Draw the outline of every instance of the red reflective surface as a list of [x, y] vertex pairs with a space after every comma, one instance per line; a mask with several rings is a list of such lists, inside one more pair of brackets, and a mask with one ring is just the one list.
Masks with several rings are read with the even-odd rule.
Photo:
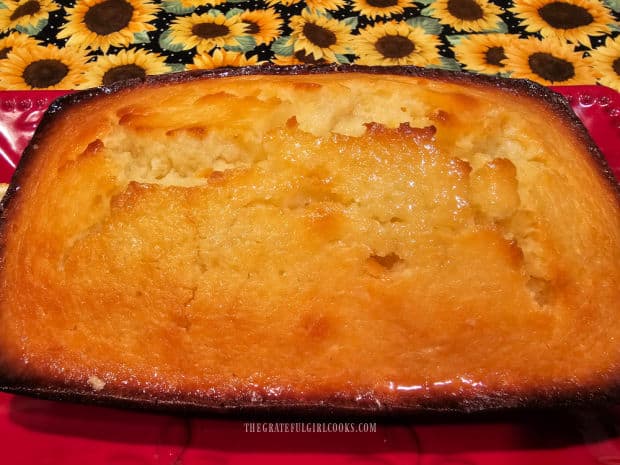
[[[620, 464], [620, 408], [597, 411], [577, 411], [522, 413], [501, 416], [411, 421], [399, 424], [378, 424], [375, 432], [337, 433], [248, 433], [244, 421], [159, 415], [47, 401], [0, 393], [0, 464], [127, 465], [163, 464], [168, 465], [223, 464], [316, 464], [467, 464]], [[0, 182], [8, 181], [21, 154], [43, 113], [52, 100], [64, 92], [0, 92]], [[620, 95], [605, 87], [581, 86], [555, 89], [566, 96], [607, 158], [616, 175], [620, 179]]]

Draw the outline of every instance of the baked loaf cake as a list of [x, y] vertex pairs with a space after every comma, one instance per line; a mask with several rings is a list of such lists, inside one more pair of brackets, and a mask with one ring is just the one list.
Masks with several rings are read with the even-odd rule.
[[300, 411], [405, 412], [425, 410], [474, 410], [543, 405], [614, 397], [620, 378], [620, 205], [617, 187], [584, 129], [561, 98], [532, 83], [408, 68], [292, 68], [222, 70], [165, 76], [72, 95], [53, 104], [26, 151], [3, 204], [1, 230], [0, 312], [0, 373], [2, 390], [51, 397], [171, 409]]

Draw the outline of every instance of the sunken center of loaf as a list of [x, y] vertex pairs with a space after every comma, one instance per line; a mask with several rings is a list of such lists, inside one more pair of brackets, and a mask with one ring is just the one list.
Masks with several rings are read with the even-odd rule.
[[[614, 357], [593, 329], [576, 345], [581, 330], [611, 321], [618, 269], [605, 254], [617, 254], [617, 242], [584, 223], [571, 220], [597, 208], [588, 197], [572, 194], [594, 177], [581, 157], [567, 163], [563, 156], [573, 142], [543, 111], [528, 113], [530, 103], [480, 88], [395, 78], [306, 76], [294, 78], [268, 77], [212, 81], [193, 86], [141, 90], [140, 98], [123, 94], [100, 108], [101, 127], [80, 141], [80, 147], [60, 165], [47, 194], [60, 213], [37, 230], [46, 239], [44, 285], [55, 293], [31, 325], [47, 337], [41, 348], [109, 384], [129, 379], [181, 389], [266, 387], [294, 392], [336, 392], [347, 389], [393, 393], [403, 386], [455, 389], [475, 385], [507, 387], [589, 376]], [[584, 245], [595, 238], [606, 242], [606, 253]], [[578, 357], [590, 357], [593, 363], [575, 366]], [[63, 318], [53, 317], [56, 304]]]
[[[118, 110], [118, 127], [93, 146], [103, 145], [106, 160], [113, 162], [120, 190], [134, 197], [136, 191], [150, 186], [198, 188], [206, 202], [216, 202], [232, 223], [261, 214], [254, 221], [243, 222], [237, 237], [221, 243], [223, 250], [209, 252], [209, 257], [228, 254], [244, 256], [246, 251], [233, 248], [236, 241], [262, 235], [266, 226], [270, 231], [262, 247], [278, 246], [290, 233], [289, 222], [300, 222], [318, 244], [316, 250], [306, 250], [301, 262], [273, 268], [269, 260], [261, 262], [256, 284], [268, 275], [285, 276], [287, 267], [303, 266], [315, 255], [331, 254], [333, 249], [356, 249], [358, 257], [352, 272], [382, 277], [386, 272], [411, 277], [435, 259], [428, 240], [440, 241], [440, 249], [460, 235], [495, 233], [514, 257], [515, 267], [524, 275], [523, 285], [537, 306], [543, 307], [552, 294], [549, 248], [545, 244], [545, 227], [529, 208], [521, 206], [520, 193], [528, 198], [528, 187], [519, 186], [519, 177], [528, 183], [544, 170], [542, 148], [518, 135], [526, 131], [526, 121], [507, 121], [499, 110], [486, 108], [488, 121], [473, 130], [458, 132], [477, 102], [464, 96], [456, 99], [457, 107], [450, 110], [433, 107], [413, 93], [403, 95], [386, 87], [373, 94], [360, 87], [341, 88], [308, 83], [292, 87], [305, 91], [292, 94], [290, 88], [240, 92], [217, 92], [200, 97], [194, 104], [205, 109], [206, 118], [191, 117], [180, 126], [167, 124], [168, 112], [130, 106]], [[227, 272], [238, 272], [227, 261], [220, 265]], [[498, 125], [491, 134], [484, 127]], [[203, 221], [210, 223], [215, 219], [208, 215]], [[285, 249], [282, 255], [291, 256], [291, 250]], [[226, 228], [221, 234], [232, 235]]]

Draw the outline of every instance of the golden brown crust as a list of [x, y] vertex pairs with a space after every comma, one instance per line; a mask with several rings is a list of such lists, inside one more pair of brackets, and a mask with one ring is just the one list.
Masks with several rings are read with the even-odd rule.
[[[620, 335], [617, 323], [619, 270], [619, 189], [596, 147], [562, 98], [532, 83], [409, 68], [295, 67], [224, 70], [159, 77], [68, 96], [52, 106], [26, 152], [2, 206], [1, 240], [3, 253], [0, 302], [3, 389], [36, 395], [163, 408], [221, 411], [238, 410], [392, 412], [498, 409], [606, 399], [617, 391], [618, 351], [609, 341]], [[261, 146], [274, 149], [261, 156], [251, 139], [183, 110], [188, 95], [229, 122], [241, 113], [271, 115], [255, 122]], [[253, 229], [237, 237], [276, 241], [288, 255], [234, 242], [236, 223], [203, 222], [217, 205], [225, 218], [225, 201], [244, 206]], [[307, 107], [341, 84], [356, 110], [339, 114], [318, 108], [318, 118], [305, 117]], [[399, 89], [403, 115], [389, 106], [368, 117], [360, 85], [372, 96], [382, 88]], [[212, 159], [192, 164], [169, 155], [171, 141], [188, 152], [211, 142]], [[377, 175], [395, 191], [380, 190], [365, 198], [358, 185], [342, 180], [343, 172], [358, 179]], [[414, 205], [436, 205], [420, 217], [398, 208], [399, 188]], [[179, 109], [167, 116], [137, 98], [143, 93], [147, 99], [157, 96]], [[414, 184], [431, 183], [443, 201], [430, 191], [398, 187], [400, 173], [409, 173]], [[331, 157], [321, 165], [285, 151], [293, 140], [314, 157]], [[468, 131], [472, 118], [490, 114], [497, 105], [498, 139], [489, 121]], [[137, 240], [149, 245], [137, 255], [123, 245]], [[246, 186], [266, 188], [270, 196], [254, 198]], [[310, 287], [287, 262], [302, 264]], [[261, 291], [255, 276], [270, 284], [271, 295]], [[270, 282], [271, 263], [284, 278]], [[228, 281], [221, 284], [209, 269], [219, 269]], [[332, 266], [329, 278], [312, 270]], [[247, 272], [247, 284], [239, 284], [239, 268]], [[274, 174], [274, 185], [265, 185], [265, 172]], [[151, 251], [161, 250], [173, 257], [156, 258]], [[271, 155], [280, 149], [289, 154], [282, 160]], [[249, 150], [259, 153], [254, 161], [244, 159]], [[308, 254], [292, 254], [295, 243]], [[315, 140], [322, 144], [321, 152], [311, 151]], [[532, 118], [531, 129], [517, 119]], [[346, 163], [333, 165], [338, 152]], [[562, 219], [574, 211], [580, 220]], [[265, 75], [260, 86], [252, 76]], [[79, 215], [67, 211], [80, 204]], [[205, 338], [212, 343], [195, 349]], [[151, 344], [153, 355], [140, 347]], [[375, 207], [373, 196], [384, 199]]]

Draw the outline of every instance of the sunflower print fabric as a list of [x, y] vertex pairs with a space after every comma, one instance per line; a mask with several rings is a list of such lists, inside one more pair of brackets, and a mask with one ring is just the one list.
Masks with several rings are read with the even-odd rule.
[[0, 89], [82, 89], [155, 74], [230, 66], [257, 66], [269, 62], [280, 65], [327, 63], [374, 65], [410, 65], [530, 79], [546, 85], [602, 84], [620, 91], [620, 0], [227, 0], [168, 0], [158, 1], [126, 0], [0, 0]]

